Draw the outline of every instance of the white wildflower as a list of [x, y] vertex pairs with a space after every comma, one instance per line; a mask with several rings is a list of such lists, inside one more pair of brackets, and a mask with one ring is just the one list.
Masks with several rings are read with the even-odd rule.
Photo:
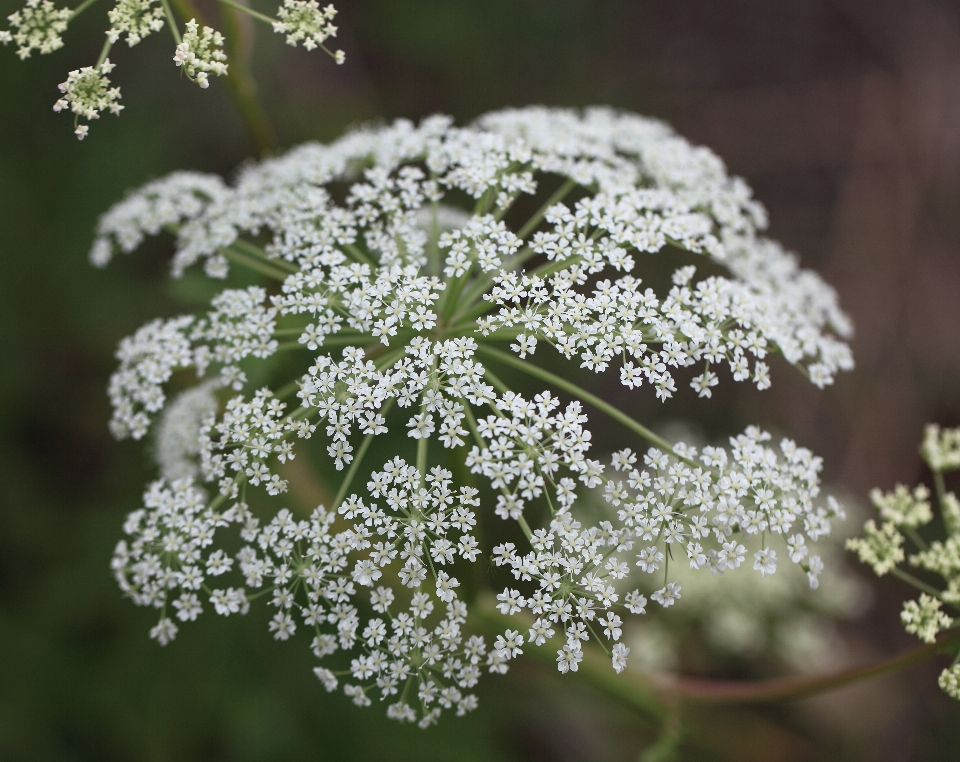
[[112, 43], [116, 42], [122, 34], [126, 34], [126, 43], [131, 47], [139, 43], [144, 37], [163, 28], [164, 24], [164, 12], [159, 0], [118, 0], [117, 5], [108, 12], [108, 17], [111, 25], [107, 33], [108, 40]]
[[[54, 105], [54, 111], [58, 112], [68, 109], [79, 117], [89, 120], [98, 119], [101, 112], [107, 110], [117, 116], [124, 107], [117, 102], [121, 98], [119, 88], [111, 88], [109, 79], [106, 75], [115, 67], [107, 58], [98, 67], [86, 67], [70, 72], [67, 80], [58, 86], [63, 95]], [[76, 133], [79, 139], [83, 139], [89, 130], [87, 125], [77, 126]]]
[[22, 60], [28, 58], [33, 50], [46, 55], [64, 46], [60, 35], [66, 30], [72, 14], [70, 8], [57, 8], [51, 0], [28, 0], [23, 8], [7, 17], [12, 31], [0, 31], [0, 41], [5, 45], [12, 41], [18, 45], [17, 54]]
[[[296, 46], [299, 42], [309, 51], [321, 46], [330, 37], [336, 36], [337, 28], [332, 22], [337, 13], [332, 4], [321, 9], [317, 0], [285, 0], [276, 13], [280, 20], [273, 23], [274, 31], [286, 35], [287, 45]], [[345, 59], [341, 51], [337, 51], [337, 64], [342, 63]]]
[[220, 32], [206, 26], [200, 28], [195, 19], [191, 19], [186, 25], [186, 29], [181, 42], [177, 46], [173, 60], [178, 67], [182, 67], [185, 75], [204, 89], [209, 87], [208, 75], [223, 76], [228, 72], [227, 55], [222, 51], [224, 39]]

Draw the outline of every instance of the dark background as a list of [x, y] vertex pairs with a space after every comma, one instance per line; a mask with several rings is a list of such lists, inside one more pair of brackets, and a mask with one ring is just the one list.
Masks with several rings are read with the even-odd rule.
[[[398, 726], [319, 690], [305, 645], [275, 644], [255, 613], [248, 622], [207, 617], [163, 650], [145, 637], [154, 615], [122, 601], [107, 568], [121, 522], [153, 472], [142, 447], [110, 440], [105, 387], [117, 341], [153, 317], [183, 311], [183, 295], [165, 279], [168, 246], [157, 243], [101, 272], [88, 267], [86, 255], [97, 216], [129, 189], [179, 167], [229, 173], [255, 150], [220, 82], [203, 92], [178, 76], [167, 31], [112, 54], [126, 110], [95, 123], [83, 144], [72, 137], [69, 117], [50, 111], [66, 71], [95, 61], [106, 25], [104, 2], [72, 24], [62, 51], [20, 63], [10, 47], [0, 55], [0, 760], [635, 760], [657, 731], [631, 711], [533, 663], [481, 684], [481, 710], [465, 720], [446, 718], [430, 732]], [[783, 366], [775, 366], [773, 390], [723, 392], [721, 419], [682, 397], [667, 407], [641, 402], [633, 407], [652, 424], [702, 412], [708, 433], [730, 433], [750, 421], [788, 432], [826, 458], [825, 477], [854, 495], [924, 478], [916, 449], [925, 421], [960, 424], [960, 12], [954, 2], [881, 0], [673, 0], [339, 0], [340, 46], [348, 53], [344, 67], [284, 43], [258, 26], [252, 65], [281, 146], [334, 137], [352, 123], [447, 112], [462, 122], [504, 106], [606, 104], [664, 118], [691, 140], [707, 144], [748, 180], [771, 213], [771, 231], [836, 286], [856, 325], [856, 370], [821, 394]], [[939, 662], [879, 682], [796, 705], [697, 714], [680, 759], [781, 760], [952, 760], [960, 758], [960, 708], [934, 686]], [[881, 657], [913, 645], [897, 624], [897, 609], [909, 591], [885, 579], [873, 609], [846, 634], [858, 660]], [[1, 0], [2, 17], [19, 6]]]

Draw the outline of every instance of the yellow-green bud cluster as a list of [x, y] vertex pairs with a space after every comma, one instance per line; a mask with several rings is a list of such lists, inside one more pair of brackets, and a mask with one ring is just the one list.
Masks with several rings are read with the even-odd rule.
[[941, 430], [939, 426], [933, 424], [926, 426], [924, 442], [921, 447], [921, 452], [928, 466], [935, 471], [950, 471], [960, 469], [960, 428], [954, 429]]
[[955, 664], [950, 667], [943, 670], [938, 681], [939, 687], [952, 698], [960, 701], [960, 664]]
[[847, 541], [846, 548], [857, 553], [861, 561], [871, 566], [878, 576], [883, 576], [889, 572], [906, 558], [903, 549], [904, 537], [896, 528], [892, 522], [886, 522], [878, 529], [874, 521], [870, 520], [864, 525], [864, 538], [852, 538]]

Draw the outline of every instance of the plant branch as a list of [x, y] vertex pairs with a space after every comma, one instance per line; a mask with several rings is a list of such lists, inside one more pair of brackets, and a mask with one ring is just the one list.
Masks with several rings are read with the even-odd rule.
[[577, 184], [575, 180], [568, 178], [558, 189], [540, 208], [536, 213], [534, 213], [517, 233], [518, 238], [524, 239], [535, 229], [550, 208], [560, 202]]
[[[960, 628], [950, 631], [936, 643], [922, 646], [883, 660], [826, 675], [797, 677], [756, 681], [730, 681], [672, 676], [647, 676], [628, 671], [618, 675], [612, 669], [609, 660], [593, 647], [583, 648], [583, 659], [576, 674], [583, 680], [638, 709], [645, 714], [661, 722], [669, 717], [671, 707], [678, 702], [702, 704], [727, 704], [760, 703], [800, 699], [809, 696], [827, 692], [896, 672], [924, 661], [942, 652], [960, 646]], [[492, 597], [486, 596], [477, 600], [469, 615], [491, 629], [517, 625], [517, 617], [506, 617], [498, 612]], [[556, 654], [552, 647], [527, 644], [523, 652], [553, 665]]]
[[951, 631], [937, 642], [919, 647], [880, 661], [827, 675], [807, 677], [776, 679], [752, 682], [726, 681], [679, 677], [662, 679], [660, 689], [666, 694], [688, 702], [703, 703], [754, 703], [800, 699], [807, 696], [823, 693], [899, 671], [926, 660], [960, 643], [960, 629]]
[[288, 277], [288, 273], [268, 262], [260, 259], [236, 248], [234, 244], [230, 245], [219, 250], [229, 259], [259, 273], [282, 282]]

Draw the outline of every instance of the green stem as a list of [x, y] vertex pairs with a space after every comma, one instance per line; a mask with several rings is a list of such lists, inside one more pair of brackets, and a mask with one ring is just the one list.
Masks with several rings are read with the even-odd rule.
[[367, 434], [362, 441], [350, 466], [333, 501], [332, 510], [336, 511], [339, 507], [346, 495], [360, 465], [374, 437], [374, 434]]
[[[463, 305], [451, 320], [460, 324], [474, 321], [497, 306], [494, 301], [477, 303], [493, 282], [494, 277], [492, 273], [484, 273], [475, 282], [461, 301]], [[550, 261], [526, 273], [529, 278], [537, 277], [544, 278], [556, 272], [573, 266], [583, 260], [579, 255], [564, 259]], [[533, 253], [518, 261], [512, 260], [504, 265], [504, 270], [510, 270], [532, 257]], [[479, 291], [479, 295], [474, 295], [474, 291]]]
[[173, 13], [170, 4], [170, 0], [161, 0], [161, 4], [172, 35], [177, 45], [181, 45], [182, 39]]
[[289, 273], [285, 272], [272, 264], [268, 263], [237, 249], [232, 245], [225, 247], [220, 250], [228, 259], [266, 276], [282, 282], [288, 277]]
[[106, 60], [112, 45], [112, 44], [108, 38], [104, 43], [99, 56], [95, 65], [95, 68], [99, 68], [102, 63]]
[[[379, 343], [379, 340], [372, 337], [364, 336], [350, 335], [342, 336], [335, 335], [325, 337], [321, 347], [333, 347], [350, 346], [365, 347], [370, 344]], [[277, 351], [281, 351], [301, 349], [307, 349], [307, 345], [296, 340], [292, 341], [278, 342]]]
[[277, 21], [277, 20], [260, 13], [233, 0], [219, 0], [219, 2], [244, 13], [256, 19], [271, 25]]
[[576, 254], [575, 256], [549, 261], [529, 272], [529, 276], [544, 278], [554, 273], [582, 262], [582, 257]]
[[535, 229], [550, 208], [558, 203], [577, 185], [576, 181], [568, 178], [560, 187], [523, 226], [517, 233], [518, 238], [524, 239]]
[[[338, 491], [333, 503], [333, 510], [337, 509], [345, 497], [347, 492], [372, 441], [375, 435], [371, 433], [366, 435], [359, 448]], [[387, 401], [381, 409], [382, 414], [385, 418], [393, 404], [393, 399]]]
[[935, 488], [935, 490], [942, 512], [944, 508], [943, 502], [946, 492], [945, 480], [944, 479], [943, 472], [938, 470], [933, 470], [932, 472]]
[[291, 273], [297, 273], [301, 269], [296, 265], [278, 257], [270, 257], [264, 249], [253, 243], [241, 238], [237, 238], [230, 246], [233, 248], [271, 264], [276, 267], [286, 270]]
[[929, 545], [926, 543], [915, 529], [911, 527], [902, 527], [905, 533], [920, 550], [925, 551], [929, 549]]
[[373, 268], [377, 266], [359, 247], [354, 244], [344, 244], [343, 249], [357, 261], [362, 264], [366, 264]]
[[890, 572], [895, 576], [919, 590], [928, 594], [937, 599], [941, 599], [941, 592], [935, 588], [897, 567], [894, 567]]
[[[454, 278], [448, 281], [445, 289], [441, 297], [441, 304], [438, 312], [442, 317], [451, 316], [456, 307], [459, 296], [466, 282], [470, 275], [470, 265], [465, 273], [459, 277]], [[453, 321], [449, 320], [445, 320], [448, 324]]]
[[439, 204], [436, 200], [431, 203], [431, 229], [428, 241], [428, 268], [431, 275], [438, 277], [441, 275], [441, 268], [439, 242], [439, 238], [440, 234], [439, 229], [438, 208]]
[[478, 352], [547, 382], [575, 396], [616, 420], [660, 449], [686, 462], [688, 459], [677, 456], [670, 444], [647, 428], [607, 402], [563, 378], [501, 350], [480, 343], [478, 347]]
[[[422, 477], [426, 475], [429, 437], [423, 435], [418, 442], [417, 449], [417, 469], [421, 476]], [[425, 412], [422, 408], [421, 413]]]
[[72, 11], [70, 16], [67, 23], [71, 22], [85, 10], [97, 0], [85, 0]]
[[511, 391], [510, 387], [506, 384], [488, 368], [484, 368], [484, 377], [502, 394], [506, 394]]
[[[514, 270], [536, 255], [530, 247], [526, 247], [504, 263], [500, 269], [480, 272], [468, 288], [464, 290], [460, 299], [460, 306], [451, 319], [451, 323], [461, 320], [461, 315], [471, 308], [483, 295], [494, 281], [495, 277], [501, 273]], [[485, 311], [490, 308], [485, 306]]]

